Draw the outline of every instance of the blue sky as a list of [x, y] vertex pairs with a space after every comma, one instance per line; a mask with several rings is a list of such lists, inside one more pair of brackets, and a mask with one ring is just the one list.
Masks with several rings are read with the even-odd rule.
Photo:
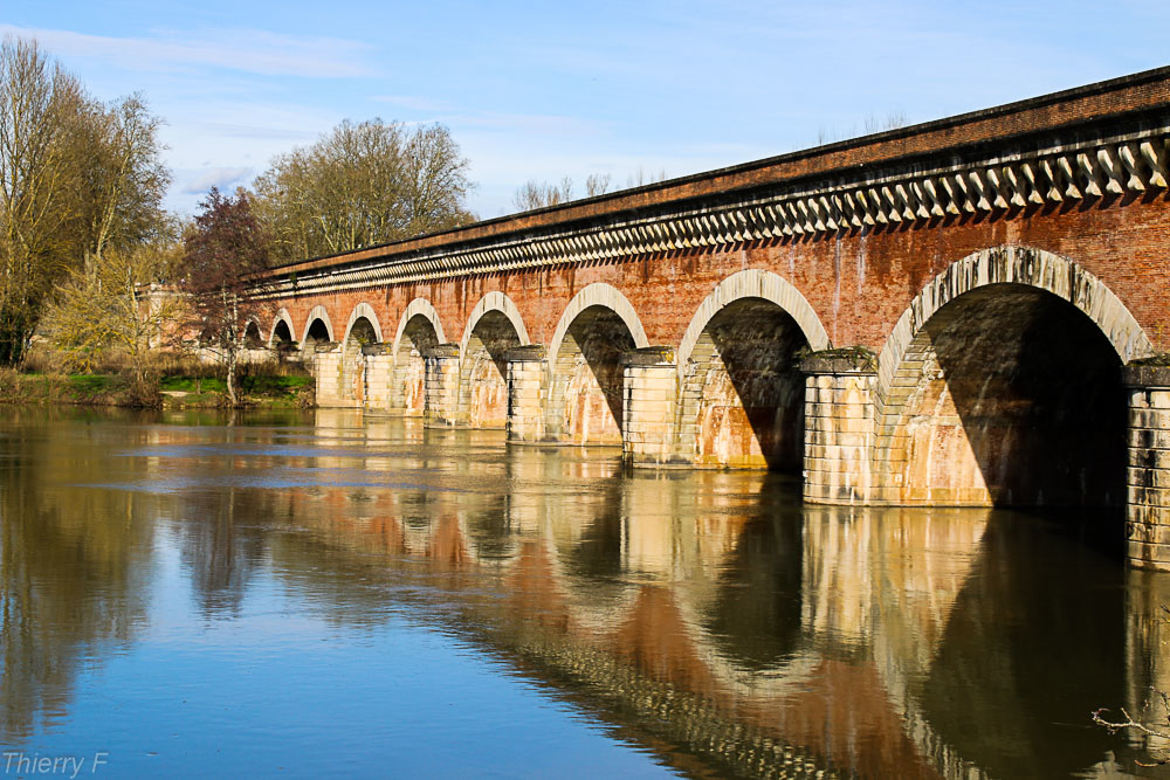
[[166, 160], [176, 174], [167, 205], [189, 214], [208, 187], [248, 184], [276, 154], [313, 141], [345, 118], [445, 123], [472, 163], [471, 207], [484, 219], [511, 212], [513, 191], [527, 180], [576, 179], [579, 192], [589, 173], [608, 173], [619, 186], [638, 170], [678, 176], [816, 145], [819, 139], [849, 137], [894, 114], [916, 123], [1170, 63], [1170, 4], [1163, 0], [1114, 0], [1110, 2], [818, 2], [560, 2], [288, 2], [203, 0], [198, 3], [47, 0], [2, 0], [0, 33], [35, 37], [100, 99], [140, 92], [165, 122]]

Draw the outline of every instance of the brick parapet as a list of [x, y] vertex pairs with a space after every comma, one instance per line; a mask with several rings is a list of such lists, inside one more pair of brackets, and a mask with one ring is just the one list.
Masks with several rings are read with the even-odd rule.
[[511, 236], [651, 209], [669, 207], [704, 198], [813, 178], [869, 171], [879, 166], [915, 161], [921, 167], [923, 158], [948, 156], [958, 147], [997, 146], [1039, 134], [1067, 132], [1092, 123], [1100, 124], [1145, 113], [1164, 119], [1162, 113], [1170, 101], [1170, 68], [1162, 68], [987, 109], [638, 188], [516, 215], [485, 221], [462, 228], [333, 256], [300, 261], [271, 270], [269, 279], [298, 278], [391, 257], [407, 257], [437, 249], [450, 251], [460, 246], [503, 241]]

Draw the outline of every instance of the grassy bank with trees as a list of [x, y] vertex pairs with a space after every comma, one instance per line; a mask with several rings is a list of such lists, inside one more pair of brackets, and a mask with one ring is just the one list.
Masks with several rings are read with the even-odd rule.
[[237, 374], [237, 397], [233, 400], [228, 394], [225, 380], [218, 366], [183, 356], [158, 354], [145, 372], [115, 361], [100, 364], [85, 372], [71, 372], [64, 368], [50, 350], [34, 348], [21, 369], [0, 368], [0, 404], [106, 406], [137, 408], [311, 408], [314, 404], [314, 380], [302, 364], [284, 362], [242, 363]]
[[111, 101], [98, 101], [35, 41], [9, 36], [0, 41], [0, 403], [59, 403], [132, 406], [311, 405], [313, 383], [301, 365], [280, 362], [246, 363], [245, 327], [249, 319], [271, 320], [250, 279], [271, 265], [393, 241], [464, 224], [477, 219], [466, 207], [468, 161], [442, 124], [414, 127], [378, 119], [343, 122], [313, 144], [277, 156], [252, 184], [225, 195], [212, 186], [194, 217], [167, 213], [162, 204], [172, 176], [162, 161], [159, 130], [163, 123], [139, 93]]

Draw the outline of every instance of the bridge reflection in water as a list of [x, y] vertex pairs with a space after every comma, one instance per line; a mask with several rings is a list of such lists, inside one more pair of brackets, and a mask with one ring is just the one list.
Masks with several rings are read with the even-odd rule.
[[[362, 418], [357, 412], [321, 410], [313, 427], [96, 426], [84, 444], [48, 423], [3, 444], [14, 465], [2, 473], [3, 744], [27, 735], [37, 717], [69, 709], [74, 670], [105, 641], [132, 645], [150, 621], [149, 575], [161, 532], [173, 533], [200, 608], [209, 620], [233, 613], [264, 570], [338, 626], [375, 624], [394, 609], [455, 633], [686, 773], [755, 776], [800, 776], [821, 770], [880, 777], [1044, 776], [1142, 770], [1137, 762], [1168, 756], [1166, 749], [1092, 727], [1088, 713], [1103, 706], [1143, 709], [1153, 686], [1169, 691], [1163, 605], [1170, 603], [1170, 579], [1159, 573], [1128, 571], [1115, 559], [1097, 552], [1059, 519], [980, 509], [800, 507], [798, 483], [768, 472], [625, 472], [616, 454], [572, 448], [504, 447], [501, 432], [425, 429], [418, 420]], [[75, 483], [118, 487], [88, 492], [80, 503], [44, 470], [73, 457]], [[129, 450], [113, 474], [76, 455], [81, 447]]]

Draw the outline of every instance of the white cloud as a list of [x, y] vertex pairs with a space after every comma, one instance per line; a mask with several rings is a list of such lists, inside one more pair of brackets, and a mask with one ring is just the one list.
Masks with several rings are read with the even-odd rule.
[[374, 48], [363, 42], [326, 37], [284, 35], [260, 30], [234, 29], [210, 30], [197, 34], [184, 34], [168, 31], [157, 31], [149, 37], [116, 37], [92, 35], [57, 29], [29, 28], [0, 24], [0, 34], [35, 39], [56, 54], [99, 59], [133, 70], [160, 70], [190, 67], [213, 67], [266, 75], [337, 78], [375, 75], [373, 69], [362, 61]]
[[180, 193], [188, 195], [201, 195], [214, 186], [221, 190], [229, 191], [235, 186], [241, 183], [252, 174], [253, 169], [245, 167], [212, 167], [201, 171], [185, 172], [179, 172], [178, 178], [183, 180], [179, 187]]

